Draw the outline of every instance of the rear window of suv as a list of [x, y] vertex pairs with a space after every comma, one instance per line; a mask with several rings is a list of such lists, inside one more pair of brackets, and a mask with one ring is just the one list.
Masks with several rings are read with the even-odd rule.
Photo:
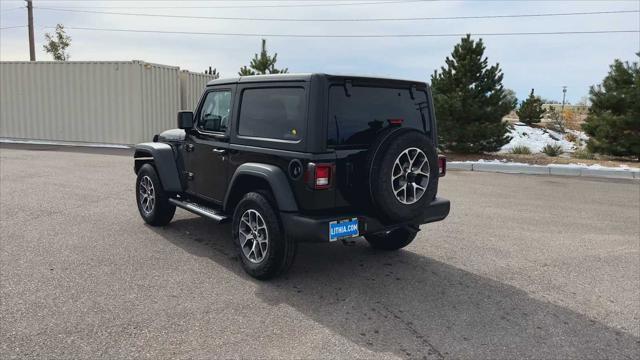
[[349, 90], [349, 97], [343, 85], [332, 85], [329, 91], [329, 113], [327, 146], [365, 146], [372, 143], [379, 131], [393, 123], [401, 122], [403, 127], [409, 127], [429, 131], [429, 115], [427, 97], [425, 91], [413, 90], [413, 100], [409, 88], [395, 88], [352, 86]]
[[280, 88], [261, 88], [245, 89], [242, 93], [238, 132], [240, 136], [291, 141], [295, 142], [301, 140], [306, 114], [305, 89], [301, 87], [284, 87]]

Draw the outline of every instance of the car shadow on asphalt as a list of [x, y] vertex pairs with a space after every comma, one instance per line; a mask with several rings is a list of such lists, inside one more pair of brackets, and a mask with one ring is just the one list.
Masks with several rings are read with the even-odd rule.
[[532, 296], [520, 289], [455, 267], [412, 252], [411, 247], [391, 254], [370, 249], [362, 239], [353, 246], [338, 244], [300, 244], [293, 268], [288, 274], [267, 282], [254, 280], [244, 273], [231, 240], [229, 225], [221, 226], [202, 218], [182, 218], [174, 221], [166, 227], [153, 230], [175, 245], [196, 256], [209, 258], [237, 275], [258, 285], [256, 297], [269, 304], [286, 304], [322, 326], [360, 346], [384, 356], [393, 355], [408, 358], [540, 358], [567, 359], [637, 358], [640, 353], [640, 340], [632, 335], [605, 325], [582, 314]]

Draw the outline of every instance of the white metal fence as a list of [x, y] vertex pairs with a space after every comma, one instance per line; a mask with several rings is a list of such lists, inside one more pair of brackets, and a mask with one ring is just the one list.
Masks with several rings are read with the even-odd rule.
[[181, 70], [180, 73], [181, 97], [182, 110], [194, 110], [197, 105], [206, 83], [213, 79], [212, 75], [201, 73], [196, 73], [185, 70]]
[[182, 71], [177, 67], [166, 66], [137, 61], [124, 62], [0, 62], [0, 137], [8, 138], [72, 141], [100, 143], [129, 144], [150, 140], [153, 135], [165, 129], [175, 127], [176, 112], [181, 109], [193, 109], [201, 92], [212, 77], [208, 75]]

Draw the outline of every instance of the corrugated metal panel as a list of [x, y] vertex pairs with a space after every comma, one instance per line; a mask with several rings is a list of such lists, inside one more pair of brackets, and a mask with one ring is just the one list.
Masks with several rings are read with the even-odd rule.
[[180, 95], [179, 68], [134, 61], [130, 62], [0, 62], [0, 137], [127, 144], [150, 140], [153, 135], [165, 129], [175, 127], [176, 112], [180, 109]]
[[181, 109], [186, 110], [195, 110], [195, 109], [205, 87], [208, 82], [214, 79], [212, 75], [201, 73], [196, 73], [184, 70], [180, 71], [181, 95]]
[[143, 125], [143, 130], [149, 140], [153, 134], [156, 134], [164, 130], [176, 127], [176, 117], [177, 113], [180, 109], [180, 95], [179, 68], [147, 63], [141, 63], [142, 85], [142, 93], [143, 111], [142, 115]]

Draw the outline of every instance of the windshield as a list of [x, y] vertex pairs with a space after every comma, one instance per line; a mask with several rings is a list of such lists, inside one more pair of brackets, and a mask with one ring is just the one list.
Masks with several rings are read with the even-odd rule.
[[428, 105], [426, 92], [413, 90], [413, 99], [410, 89], [375, 87], [354, 86], [349, 89], [349, 96], [344, 86], [340, 85], [332, 85], [329, 92], [329, 115], [327, 144], [334, 147], [343, 145], [350, 146], [366, 146], [372, 143], [378, 133], [392, 123], [396, 124], [400, 123], [404, 127], [418, 128], [427, 132], [430, 130]]

